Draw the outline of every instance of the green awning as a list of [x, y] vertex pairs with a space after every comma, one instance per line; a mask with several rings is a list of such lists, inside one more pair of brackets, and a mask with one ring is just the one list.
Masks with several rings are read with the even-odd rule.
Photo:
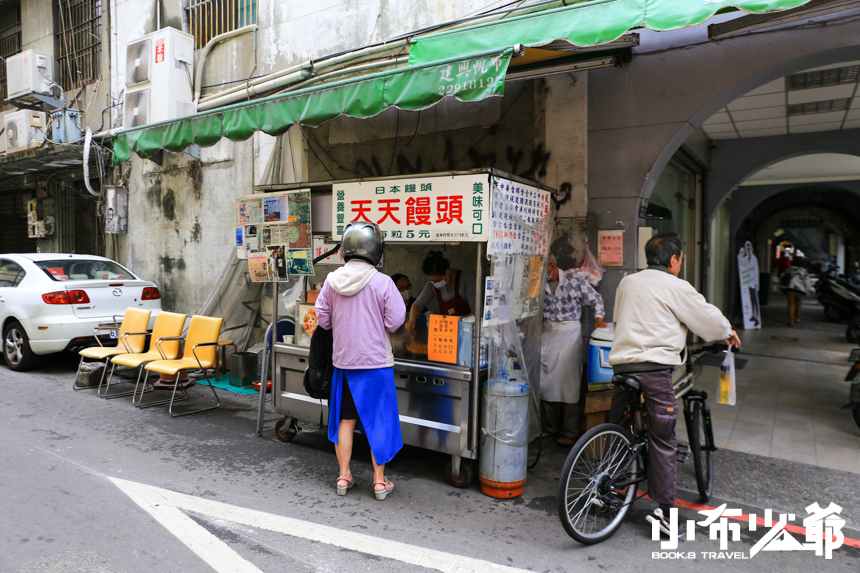
[[409, 60], [409, 66], [420, 66], [427, 62], [453, 57], [457, 54], [487, 51], [517, 44], [533, 47], [546, 45], [556, 40], [566, 40], [578, 47], [589, 47], [614, 41], [632, 28], [645, 27], [657, 31], [665, 31], [701, 24], [720, 10], [733, 7], [752, 13], [785, 10], [803, 5], [810, 0], [596, 0], [558, 8], [416, 37], [412, 41]]
[[208, 112], [116, 132], [114, 143], [114, 161], [118, 163], [129, 159], [134, 152], [145, 158], [162, 149], [174, 152], [181, 151], [190, 145], [211, 146], [223, 137], [236, 141], [245, 140], [258, 131], [278, 136], [297, 123], [310, 126], [319, 126], [341, 115], [357, 118], [372, 117], [392, 106], [407, 110], [418, 110], [430, 107], [445, 97], [455, 97], [462, 101], [477, 101], [492, 96], [502, 96], [504, 91], [504, 79], [512, 53], [510, 46], [501, 49], [464, 56], [461, 50], [457, 56], [421, 65], [344, 80], [336, 83], [236, 104]]

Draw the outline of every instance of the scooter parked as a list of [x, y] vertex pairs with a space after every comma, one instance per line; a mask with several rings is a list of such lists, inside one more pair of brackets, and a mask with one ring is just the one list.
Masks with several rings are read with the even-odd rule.
[[843, 409], [851, 410], [854, 421], [860, 428], [860, 348], [855, 348], [848, 359], [852, 364], [844, 380], [851, 383], [849, 398], [849, 403], [843, 406]]
[[831, 272], [822, 275], [815, 287], [817, 299], [824, 307], [825, 316], [834, 320], [843, 320], [860, 312], [860, 287], [848, 280], [837, 276], [835, 272]]

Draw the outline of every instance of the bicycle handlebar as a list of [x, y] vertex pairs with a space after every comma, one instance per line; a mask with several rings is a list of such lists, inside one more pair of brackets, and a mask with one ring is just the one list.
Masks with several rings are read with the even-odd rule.
[[704, 353], [716, 353], [727, 350], [728, 346], [725, 342], [720, 341], [709, 344], [701, 346], [695, 349], [692, 349], [688, 352], [692, 355], [698, 355]]

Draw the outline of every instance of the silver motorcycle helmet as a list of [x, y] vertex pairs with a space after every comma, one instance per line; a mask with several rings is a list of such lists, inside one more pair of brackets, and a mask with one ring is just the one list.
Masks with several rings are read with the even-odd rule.
[[353, 258], [360, 258], [374, 266], [378, 265], [382, 257], [384, 245], [382, 233], [376, 223], [364, 222], [352, 222], [347, 225], [342, 236], [342, 249], [344, 258], [347, 262]]

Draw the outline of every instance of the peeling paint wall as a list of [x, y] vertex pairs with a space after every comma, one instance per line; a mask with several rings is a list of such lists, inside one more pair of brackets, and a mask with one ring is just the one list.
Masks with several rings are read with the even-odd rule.
[[[165, 153], [162, 165], [135, 157], [132, 161], [129, 183], [129, 230], [127, 235], [120, 235], [121, 257], [135, 273], [155, 282], [161, 287], [163, 309], [190, 314], [201, 308], [219, 278], [232, 248], [232, 237], [235, 220], [235, 199], [250, 193], [254, 168], [251, 142], [236, 144], [225, 139], [215, 146], [201, 150], [200, 162], [185, 153], [173, 154]], [[195, 189], [195, 170], [202, 167], [202, 177], [198, 193]]]
[[[259, 133], [243, 143], [224, 141], [201, 152], [202, 187], [197, 197], [188, 175], [191, 156], [165, 153], [162, 165], [135, 157], [125, 167], [129, 189], [129, 234], [121, 238], [121, 254], [132, 269], [162, 286], [164, 309], [194, 313], [210, 294], [231, 251], [236, 198], [252, 193], [253, 183], [311, 181], [493, 167], [567, 191], [559, 203], [558, 248], [580, 259], [585, 232], [586, 74], [544, 80], [507, 82], [505, 96], [471, 104], [448, 99], [421, 113], [389, 110], [374, 118], [362, 120], [341, 118], [315, 129], [294, 127], [275, 145], [276, 139]], [[387, 0], [360, 0], [307, 2], [258, 0], [259, 31], [224, 42], [212, 51], [205, 68], [203, 86], [223, 83], [280, 70], [300, 62], [368, 44], [448, 20], [475, 14], [487, 7], [483, 0], [433, 2], [425, 5]], [[154, 3], [115, 0], [118, 47], [154, 30]], [[407, 271], [418, 289], [421, 283], [420, 263], [425, 252], [393, 251], [386, 266]], [[473, 271], [472, 246], [448, 246], [453, 266]], [[118, 95], [124, 75], [124, 58], [116, 58], [114, 89]], [[265, 182], [268, 164], [280, 148], [280, 168]], [[264, 313], [272, 303], [263, 301]], [[311, 283], [323, 280], [324, 271]]]
[[207, 86], [269, 73], [316, 58], [346, 50], [356, 49], [436, 24], [485, 12], [488, 8], [486, 0], [439, 0], [427, 2], [408, 2], [392, 0], [321, 0], [314, 2], [299, 0], [258, 0], [258, 28], [256, 40], [257, 52], [254, 54], [254, 35], [250, 34], [221, 44], [212, 51], [205, 71], [203, 85]]

